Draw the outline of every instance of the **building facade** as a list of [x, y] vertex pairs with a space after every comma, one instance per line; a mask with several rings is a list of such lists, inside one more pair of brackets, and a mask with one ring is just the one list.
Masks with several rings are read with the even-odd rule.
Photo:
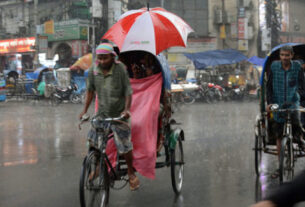
[[[33, 0], [0, 0], [0, 41], [0, 58], [1, 62], [0, 67], [0, 72], [9, 65], [10, 58], [17, 53], [23, 57], [27, 56], [26, 60], [31, 62], [30, 66], [32, 67], [35, 57], [37, 57], [37, 51], [40, 53], [46, 53], [47, 59], [52, 59], [57, 54], [59, 59], [58, 62], [60, 67], [68, 67], [77, 58], [89, 52], [91, 46], [98, 44], [102, 35], [106, 32], [110, 25], [114, 24], [122, 13], [127, 10], [127, 6], [128, 0]], [[21, 52], [17, 49], [7, 48], [7, 43], [12, 44], [15, 42], [20, 42], [25, 38], [35, 38], [36, 49], [33, 45], [26, 51]], [[52, 29], [49, 28], [51, 24], [46, 25], [51, 22]], [[46, 28], [50, 32], [45, 32]]]
[[304, 11], [305, 5], [305, 1], [299, 0], [295, 0], [291, 1], [287, 0], [282, 0], [278, 2], [278, 6], [281, 12], [281, 20], [280, 41], [281, 43], [288, 42], [296, 42], [305, 43], [305, 20], [304, 22], [305, 15]]
[[[188, 48], [172, 48], [167, 51], [167, 55], [171, 64], [191, 64], [184, 56], [183, 53], [188, 52], [197, 52], [210, 50], [231, 48], [239, 50], [249, 57], [258, 54], [258, 37], [260, 33], [259, 20], [259, 4], [261, 0], [149, 0], [150, 7], [162, 7], [176, 14], [182, 18], [196, 31], [189, 36]], [[90, 47], [92, 45], [92, 24], [95, 24], [95, 36], [97, 42], [107, 29], [116, 22], [121, 14], [125, 11], [132, 9], [137, 9], [148, 6], [146, 0], [39, 0], [37, 12], [37, 24], [42, 25], [51, 19], [54, 23], [54, 35], [44, 34], [44, 26], [40, 27], [41, 31], [40, 36], [44, 37], [48, 36], [47, 45], [47, 55], [49, 59], [63, 50], [69, 51], [71, 57], [78, 57], [90, 51]], [[34, 4], [35, 0], [0, 0], [0, 40], [29, 37], [35, 37], [36, 31]], [[289, 18], [289, 21], [301, 26], [289, 27], [282, 31], [285, 37], [285, 32], [290, 34], [295, 28], [299, 31], [293, 34], [298, 34], [303, 35], [303, 23], [299, 18]], [[290, 5], [288, 10], [287, 4], [283, 3], [282, 8], [286, 5], [286, 12], [289, 17], [290, 11], [298, 9], [300, 5], [305, 3], [300, 0], [296, 0], [297, 3]], [[73, 35], [68, 36], [73, 30], [78, 31]], [[301, 10], [295, 13], [296, 16], [301, 15]], [[94, 18], [94, 22], [92, 22], [92, 12], [95, 13]], [[292, 39], [292, 34], [288, 37]]]
[[[188, 52], [201, 52], [209, 50], [223, 49], [230, 48], [239, 50], [249, 57], [257, 54], [259, 24], [258, 11], [258, 0], [165, 0], [150, 0], [150, 7], [163, 7], [167, 10], [176, 14], [182, 18], [196, 31], [189, 36], [187, 48], [172, 48], [167, 51], [168, 61], [173, 65], [187, 65], [187, 67], [192, 67], [192, 63], [182, 54]], [[146, 6], [147, 1], [135, 0], [129, 0], [129, 9], [137, 9]]]

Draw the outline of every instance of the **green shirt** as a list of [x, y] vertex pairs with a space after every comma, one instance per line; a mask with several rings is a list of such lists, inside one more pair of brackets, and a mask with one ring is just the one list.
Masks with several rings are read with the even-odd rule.
[[45, 89], [45, 82], [43, 81], [41, 81], [38, 86], [37, 90], [38, 90], [40, 95], [44, 95]]
[[115, 62], [111, 67], [110, 71], [109, 71], [105, 76], [102, 71], [99, 67], [95, 65], [89, 69], [88, 78], [88, 83], [87, 88], [89, 91], [93, 91], [97, 93], [99, 105], [98, 106], [98, 112], [97, 114], [103, 117], [119, 117], [125, 108], [125, 97], [126, 97], [132, 94], [132, 91], [127, 71], [122, 63]]

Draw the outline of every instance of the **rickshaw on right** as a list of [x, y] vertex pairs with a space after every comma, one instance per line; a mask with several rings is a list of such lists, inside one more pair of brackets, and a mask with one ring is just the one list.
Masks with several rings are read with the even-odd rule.
[[[255, 158], [255, 167], [256, 175], [259, 176], [267, 171], [268, 166], [265, 154], [278, 156], [278, 170], [276, 170], [274, 178], [278, 177], [280, 184], [293, 180], [295, 164], [298, 158], [305, 157], [304, 146], [304, 130], [301, 121], [301, 114], [305, 112], [304, 105], [299, 106], [300, 97], [304, 96], [304, 74], [302, 66], [305, 66], [305, 44], [297, 43], [286, 43], [273, 48], [266, 58], [263, 67], [260, 83], [260, 113], [256, 116], [255, 131], [255, 142], [254, 146]], [[275, 101], [270, 104], [271, 96], [271, 92], [278, 83], [279, 92], [283, 97], [279, 104]], [[290, 68], [296, 71], [293, 76], [291, 71], [287, 72], [284, 66], [286, 61], [290, 61]], [[289, 47], [292, 51], [290, 59], [285, 59], [285, 53], [289, 54]], [[274, 73], [275, 66], [283, 70], [279, 73]], [[289, 90], [293, 90], [293, 86], [295, 94], [287, 97]], [[280, 122], [280, 127], [273, 127]], [[280, 79], [274, 76], [282, 76]], [[284, 80], [283, 82], [274, 79]], [[270, 90], [270, 84], [273, 85]]]

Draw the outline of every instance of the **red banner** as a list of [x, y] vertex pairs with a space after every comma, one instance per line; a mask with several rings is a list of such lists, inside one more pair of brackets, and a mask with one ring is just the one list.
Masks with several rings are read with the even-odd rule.
[[238, 39], [245, 39], [245, 18], [239, 18], [238, 21]]
[[0, 40], [0, 54], [13, 53], [32, 52], [36, 51], [30, 47], [35, 47], [35, 37], [30, 37], [28, 38], [9, 39], [7, 40]]

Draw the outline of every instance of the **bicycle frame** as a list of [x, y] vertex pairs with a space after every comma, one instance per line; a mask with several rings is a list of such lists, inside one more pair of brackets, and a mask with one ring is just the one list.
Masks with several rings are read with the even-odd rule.
[[293, 140], [292, 125], [291, 114], [296, 111], [300, 111], [297, 109], [276, 109], [278, 110], [274, 110], [272, 111], [278, 112], [282, 112], [287, 113], [287, 118], [285, 118], [284, 126], [283, 131], [283, 137], [287, 137], [291, 140]]
[[[111, 179], [118, 180], [122, 178], [118, 175], [123, 175], [123, 176], [128, 173], [122, 170], [122, 173], [119, 173], [121, 169], [120, 170], [120, 165], [121, 163], [117, 161], [116, 165], [116, 169], [113, 168], [111, 163], [106, 153], [106, 149], [108, 141], [112, 138], [114, 137], [111, 130], [111, 122], [114, 121], [119, 120], [119, 118], [110, 118], [108, 119], [102, 120], [92, 119], [91, 124], [93, 125], [97, 132], [98, 146], [96, 150], [100, 151], [100, 157], [101, 163], [100, 161], [100, 166], [101, 168], [104, 162], [105, 162], [108, 169], [107, 172], [112, 174], [110, 174]], [[102, 123], [102, 127], [98, 127], [96, 126], [100, 126], [101, 122]]]
[[290, 141], [291, 140], [293, 139], [292, 128], [291, 116], [291, 112], [289, 111], [288, 110], [287, 120], [285, 122], [284, 127], [284, 131], [283, 133], [284, 137], [288, 137]]
[[[257, 116], [256, 121], [255, 131], [256, 135], [262, 137], [262, 140], [263, 144], [262, 149], [265, 153], [277, 155], [278, 154], [277, 150], [266, 147], [270, 140], [268, 130], [269, 126], [268, 121], [268, 114], [269, 113], [265, 112], [261, 115]], [[293, 142], [292, 123], [292, 116], [291, 114], [295, 111], [301, 111], [304, 109], [277, 109], [271, 111], [276, 112], [283, 112], [287, 113], [287, 115], [285, 119], [283, 130], [283, 137], [286, 137]]]

